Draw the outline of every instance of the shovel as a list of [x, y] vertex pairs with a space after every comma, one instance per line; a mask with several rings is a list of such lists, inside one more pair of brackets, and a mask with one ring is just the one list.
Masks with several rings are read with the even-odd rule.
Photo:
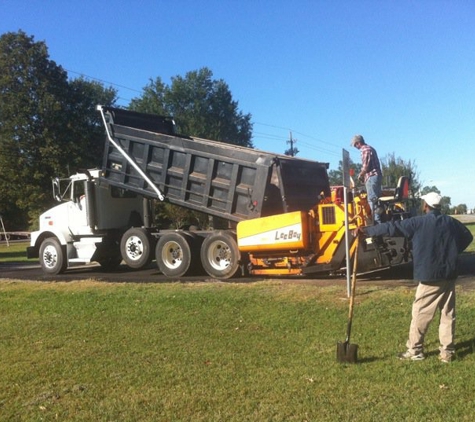
[[356, 243], [351, 286], [351, 290], [349, 306], [349, 314], [347, 328], [347, 333], [345, 342], [337, 342], [337, 361], [341, 363], [357, 363], [357, 355], [358, 345], [354, 344], [350, 344], [350, 339], [353, 315], [356, 280], [357, 267], [358, 249], [358, 237], [355, 241]]

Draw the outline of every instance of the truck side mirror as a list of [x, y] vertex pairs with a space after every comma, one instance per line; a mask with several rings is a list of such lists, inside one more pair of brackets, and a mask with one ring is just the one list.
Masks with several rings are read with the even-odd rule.
[[55, 178], [52, 182], [53, 188], [53, 195], [54, 199], [58, 202], [62, 202], [62, 198], [60, 190], [60, 182], [59, 178]]
[[61, 195], [61, 182], [59, 178], [60, 177], [57, 177], [53, 179], [53, 196], [56, 202], [62, 202], [63, 200], [63, 195]]

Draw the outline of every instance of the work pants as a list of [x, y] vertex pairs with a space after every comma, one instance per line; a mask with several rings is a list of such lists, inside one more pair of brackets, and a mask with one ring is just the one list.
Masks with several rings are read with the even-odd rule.
[[375, 223], [381, 223], [381, 216], [375, 213], [375, 209], [379, 198], [382, 194], [381, 188], [382, 182], [382, 175], [373, 175], [366, 180], [365, 185], [367, 192], [367, 196], [371, 211], [374, 224]]
[[412, 354], [417, 354], [423, 352], [424, 338], [433, 319], [437, 310], [440, 310], [439, 334], [440, 348], [439, 348], [441, 356], [446, 357], [450, 357], [455, 351], [454, 339], [455, 327], [455, 281], [448, 280], [435, 283], [425, 284], [419, 283], [416, 292], [412, 308], [412, 317], [407, 344], [408, 351]]

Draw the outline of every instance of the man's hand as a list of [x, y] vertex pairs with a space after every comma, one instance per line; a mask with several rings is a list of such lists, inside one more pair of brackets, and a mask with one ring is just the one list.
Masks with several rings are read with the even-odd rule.
[[366, 236], [366, 234], [363, 227], [361, 226], [357, 226], [356, 229], [354, 229], [352, 233], [354, 237], [358, 237], [358, 236], [362, 237]]
[[361, 172], [358, 176], [358, 180], [363, 183], [364, 181], [364, 174], [362, 173]]

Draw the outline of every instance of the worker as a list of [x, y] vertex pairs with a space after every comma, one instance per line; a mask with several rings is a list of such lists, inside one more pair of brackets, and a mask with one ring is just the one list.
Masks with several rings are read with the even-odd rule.
[[425, 356], [423, 352], [424, 338], [437, 310], [440, 311], [439, 333], [440, 351], [439, 358], [441, 362], [447, 363], [453, 361], [455, 350], [454, 336], [455, 328], [455, 281], [457, 277], [457, 265], [458, 255], [474, 240], [471, 232], [460, 221], [441, 213], [441, 196], [434, 191], [422, 196], [424, 215], [362, 228], [356, 228], [354, 235], [379, 236], [403, 236], [412, 240], [413, 270], [414, 279], [418, 281], [415, 297], [412, 307], [412, 316], [407, 343], [407, 350], [399, 355], [399, 359], [415, 361], [423, 360]]
[[377, 210], [377, 204], [378, 198], [382, 196], [382, 174], [380, 162], [376, 150], [366, 143], [362, 135], [356, 135], [352, 138], [351, 145], [361, 151], [362, 168], [357, 178], [366, 185], [365, 186], [374, 224], [381, 223], [381, 214]]

